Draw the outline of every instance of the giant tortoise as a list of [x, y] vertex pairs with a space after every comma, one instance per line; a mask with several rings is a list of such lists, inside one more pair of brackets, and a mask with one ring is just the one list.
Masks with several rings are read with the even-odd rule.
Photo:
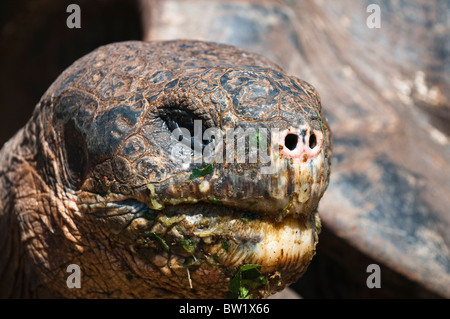
[[[450, 297], [449, 206], [450, 181], [449, 110], [449, 1], [399, 1], [342, 1], [338, 2], [308, 1], [227, 1], [223, 0], [143, 1], [136, 3], [116, 1], [94, 5], [80, 0], [83, 22], [80, 31], [54, 26], [65, 21], [68, 2], [57, 5], [42, 1], [32, 7], [25, 2], [14, 11], [7, 23], [3, 23], [2, 50], [8, 46], [12, 51], [1, 50], [2, 78], [9, 82], [2, 94], [3, 101], [28, 108], [34, 93], [34, 104], [58, 74], [77, 58], [105, 43], [134, 39], [157, 41], [192, 39], [230, 44], [233, 48], [220, 45], [231, 59], [236, 52], [249, 60], [236, 62], [234, 67], [240, 70], [243, 63], [259, 75], [262, 67], [280, 75], [267, 77], [283, 94], [284, 71], [312, 84], [320, 95], [322, 110], [311, 86], [299, 80], [301, 90], [291, 94], [304, 96], [300, 115], [282, 118], [287, 123], [306, 121], [318, 137], [329, 127], [333, 134], [333, 155], [330, 184], [318, 207], [322, 226], [317, 252], [304, 276], [291, 286], [304, 297]], [[85, 184], [103, 195], [120, 193], [123, 207], [111, 207], [112, 211], [123, 211], [122, 217], [100, 222], [95, 231], [109, 239], [130, 213], [163, 221], [156, 212], [159, 204], [158, 189], [146, 180], [142, 189], [147, 201], [136, 195], [137, 202], [129, 202], [131, 181], [124, 184], [117, 172], [127, 172], [129, 165], [118, 157], [106, 167], [92, 167], [78, 151], [87, 138], [98, 141], [85, 147], [94, 164], [108, 158], [120, 143], [90, 125], [92, 117], [108, 119], [96, 124], [118, 136], [111, 124], [118, 120], [115, 103], [106, 105], [102, 117], [97, 117], [98, 97], [87, 99], [84, 91], [61, 98], [57, 103], [42, 99], [33, 116], [44, 120], [53, 106], [57, 119], [48, 124], [62, 130], [39, 153], [57, 146], [63, 150], [51, 168], [41, 157], [40, 172], [19, 178], [27, 185], [17, 190], [9, 185], [18, 178], [3, 173], [2, 205], [12, 205], [12, 194], [19, 192], [26, 198], [36, 200], [35, 184], [60, 185], [72, 180], [74, 194], [88, 175], [92, 178]], [[212, 243], [191, 235], [209, 223], [193, 225], [177, 220], [175, 212], [168, 209], [164, 221], [173, 227], [168, 240], [158, 229], [152, 229], [139, 239], [150, 265], [161, 263], [161, 273], [170, 272], [182, 282], [183, 293], [164, 279], [165, 288], [152, 296], [203, 296], [204, 277], [195, 272], [205, 264], [216, 268], [224, 265], [219, 253], [202, 250], [203, 259], [192, 253], [191, 247], [220, 245], [220, 253], [258, 240], [257, 236], [235, 236], [219, 234]], [[214, 192], [204, 202], [182, 206], [191, 223], [197, 206], [218, 224], [217, 216], [226, 211], [248, 228], [265, 219], [258, 214], [270, 205], [270, 192], [258, 188], [256, 183], [234, 188], [237, 197], [230, 201]], [[295, 280], [304, 272], [307, 260], [288, 279], [290, 271], [265, 270], [262, 260], [240, 260], [240, 264], [221, 272], [233, 284], [246, 273], [254, 276], [256, 289], [245, 296], [265, 297]], [[132, 269], [124, 272], [110, 245], [90, 234], [88, 242], [96, 248], [91, 253], [107, 262], [117, 276], [117, 286], [131, 286], [138, 276]], [[60, 277], [70, 261], [64, 259], [65, 251], [48, 232], [47, 240], [37, 244], [39, 268], [51, 263], [60, 266], [44, 278]], [[46, 217], [34, 221], [32, 213], [18, 220], [65, 235], [79, 226], [63, 216], [55, 221]], [[1, 244], [37, 241], [32, 231], [19, 233], [20, 224], [10, 224], [3, 211], [1, 227], [13, 229], [1, 234], [17, 234], [13, 239], [3, 235]], [[205, 165], [187, 169], [178, 181], [178, 186], [207, 180], [211, 166]], [[81, 65], [75, 63], [49, 90], [51, 96], [76, 82]], [[13, 250], [2, 250], [2, 278], [23, 264], [15, 264]], [[381, 288], [368, 288], [367, 283], [372, 263], [381, 268]], [[122, 82], [107, 77], [99, 94], [114, 97]], [[3, 152], [1, 161], [9, 160], [12, 165], [37, 159], [32, 152], [19, 158], [11, 152]], [[1, 292], [6, 296], [46, 295], [48, 288], [32, 292], [9, 288]], [[25, 275], [7, 277], [17, 285], [32, 277], [34, 287], [42, 287], [30, 268]], [[108, 214], [94, 201], [84, 201], [83, 214]], [[167, 250], [181, 254], [178, 261], [146, 255], [151, 250], [167, 255]], [[167, 163], [148, 163], [147, 170], [155, 169], [153, 179], [171, 172], [160, 170]], [[79, 256], [83, 256], [82, 237], [74, 236], [70, 242]], [[141, 117], [127, 112], [121, 128], [130, 127]], [[118, 296], [103, 284], [98, 284], [99, 297]], [[259, 118], [270, 129], [275, 117], [263, 111]], [[36, 143], [38, 138], [20, 134], [22, 147]], [[380, 28], [371, 26], [368, 20], [379, 8]], [[206, 60], [220, 56], [216, 64], [231, 68], [224, 55], [211, 54]], [[137, 72], [141, 58], [137, 58], [122, 70]], [[203, 42], [163, 42], [174, 44], [203, 47], [210, 45]], [[72, 205], [44, 196], [48, 206]], [[318, 233], [318, 218], [310, 218], [309, 229]], [[105, 63], [92, 56], [80, 63]], [[169, 125], [179, 114], [169, 113], [165, 120]], [[160, 142], [157, 138], [143, 144], [147, 148]], [[71, 176], [73, 167], [88, 174]], [[45, 246], [56, 247], [53, 255], [46, 254]], [[313, 217], [316, 202], [305, 210]], [[66, 139], [73, 139], [74, 147], [65, 148]], [[131, 240], [128, 234], [121, 238], [120, 245]], [[133, 93], [142, 89], [133, 81]], [[57, 162], [69, 154], [70, 162]], [[330, 142], [324, 137], [324, 153]], [[144, 296], [137, 291], [125, 296]], [[108, 12], [99, 19], [92, 14]], [[162, 72], [155, 85], [168, 74]], [[283, 106], [277, 106], [277, 114], [283, 113]], [[83, 86], [92, 83], [82, 78]], [[305, 143], [311, 150], [317, 145]], [[28, 67], [17, 73], [22, 64]], [[108, 25], [105, 31], [97, 25]], [[84, 135], [76, 131], [83, 127]]]

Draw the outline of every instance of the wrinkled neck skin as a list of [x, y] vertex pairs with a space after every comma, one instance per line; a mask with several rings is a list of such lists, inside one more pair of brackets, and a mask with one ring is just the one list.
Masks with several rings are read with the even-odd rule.
[[[33, 116], [24, 128], [17, 132], [0, 150], [0, 203], [0, 229], [9, 231], [0, 231], [0, 298], [49, 298], [74, 297], [101, 298], [127, 296], [123, 291], [111, 291], [108, 286], [117, 286], [117, 279], [108, 279], [114, 276], [114, 266], [122, 263], [115, 257], [106, 240], [98, 241], [90, 237], [91, 229], [78, 229], [77, 225], [82, 224], [83, 214], [78, 211], [76, 193], [68, 189], [64, 182], [64, 173], [59, 167], [63, 167], [61, 154], [55, 154], [49, 144], [56, 142], [43, 139], [44, 135], [57, 137], [50, 125], [43, 125], [41, 108], [38, 104]], [[66, 281], [74, 271], [67, 268], [71, 263], [80, 266], [82, 289], [69, 288]], [[120, 284], [127, 291], [125, 278]], [[84, 270], [88, 270], [89, 276], [82, 277]], [[143, 297], [137, 293], [128, 297]], [[108, 263], [103, 262], [108, 257]], [[101, 278], [106, 278], [104, 284]], [[42, 126], [47, 132], [43, 133]]]
[[[0, 298], [57, 298], [62, 296], [52, 287], [66, 285], [66, 277], [71, 274], [66, 272], [67, 266], [79, 252], [74, 235], [76, 231], [71, 228], [75, 206], [70, 204], [75, 199], [64, 192], [62, 184], [55, 180], [50, 183], [42, 179], [42, 172], [55, 170], [59, 164], [55, 154], [51, 153], [46, 140], [42, 140], [41, 125], [39, 114], [40, 106], [38, 105], [33, 116], [24, 128], [17, 132], [2, 148], [0, 152], [0, 191], [0, 229], [5, 230], [0, 233], [0, 245], [1, 249], [0, 260]], [[44, 157], [52, 159], [46, 165]]]
[[[0, 298], [58, 297], [46, 291], [44, 280], [38, 275], [38, 271], [33, 265], [37, 263], [41, 263], [41, 268], [45, 267], [46, 244], [44, 233], [50, 230], [45, 225], [45, 218], [41, 218], [37, 211], [45, 212], [43, 205], [44, 199], [47, 205], [51, 205], [52, 194], [36, 172], [37, 160], [35, 126], [32, 120], [3, 146], [0, 152], [0, 160], [2, 164], [0, 168], [0, 209], [0, 245], [1, 249], [0, 260]], [[28, 254], [33, 250], [34, 254]]]

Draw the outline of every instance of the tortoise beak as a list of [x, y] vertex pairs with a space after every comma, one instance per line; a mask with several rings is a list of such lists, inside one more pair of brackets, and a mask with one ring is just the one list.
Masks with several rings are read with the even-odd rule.
[[153, 209], [159, 210], [168, 205], [174, 205], [203, 202], [216, 203], [232, 208], [245, 210], [258, 213], [263, 215], [267, 214], [279, 220], [287, 216], [298, 216], [309, 213], [317, 208], [318, 203], [323, 194], [328, 178], [328, 173], [326, 155], [326, 146], [322, 132], [304, 125], [295, 128], [291, 127], [282, 130], [272, 129], [270, 139], [263, 139], [262, 135], [258, 135], [258, 157], [251, 163], [250, 146], [245, 150], [249, 155], [248, 160], [240, 163], [236, 153], [228, 163], [230, 153], [226, 145], [215, 145], [220, 149], [226, 149], [226, 155], [218, 162], [200, 165], [159, 183], [149, 183], [144, 193], [140, 195], [140, 199]]

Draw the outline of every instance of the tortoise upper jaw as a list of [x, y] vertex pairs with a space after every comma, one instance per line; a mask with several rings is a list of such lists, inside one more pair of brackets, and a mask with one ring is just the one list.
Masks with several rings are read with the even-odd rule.
[[245, 169], [238, 170], [236, 165], [224, 165], [218, 164], [214, 165], [212, 171], [208, 174], [190, 179], [191, 173], [187, 172], [160, 183], [150, 183], [136, 195], [139, 200], [146, 203], [151, 209], [159, 210], [169, 205], [176, 205], [184, 203], [197, 203], [202, 202], [223, 205], [231, 208], [250, 211], [263, 215], [270, 215], [275, 218], [280, 219], [289, 216], [299, 216], [303, 214], [308, 214], [317, 208], [318, 203], [326, 188], [327, 176], [324, 172], [325, 161], [323, 152], [314, 158], [304, 162], [285, 158], [274, 158], [273, 174], [260, 174], [261, 165], [247, 165]]
[[[244, 149], [245, 157], [239, 161], [239, 156], [228, 159], [228, 152], [227, 145], [221, 147], [227, 150], [225, 158], [219, 157], [222, 161], [199, 165], [195, 169], [188, 165], [182, 168], [178, 174], [164, 181], [147, 185], [150, 192], [149, 199], [141, 199], [156, 209], [169, 205], [184, 203], [209, 202], [222, 204], [233, 208], [251, 211], [281, 219], [287, 216], [299, 216], [303, 214], [308, 214], [317, 208], [318, 203], [325, 190], [329, 176], [327, 153], [327, 145], [322, 127], [318, 129], [306, 124], [296, 126], [286, 126], [282, 129], [270, 128], [270, 140], [262, 134], [257, 135], [259, 157], [251, 161], [250, 143], [253, 135], [249, 135], [249, 149]], [[263, 146], [265, 141], [271, 141], [268, 145]]]
[[[82, 203], [115, 202], [122, 201], [132, 198], [147, 205], [152, 210], [159, 211], [169, 206], [184, 204], [207, 203], [255, 213], [262, 215], [268, 215], [279, 221], [288, 216], [298, 217], [304, 214], [308, 214], [317, 208], [318, 203], [325, 190], [327, 178], [323, 168], [325, 163], [323, 152], [305, 162], [280, 156], [272, 158], [273, 174], [260, 174], [261, 166], [257, 164], [244, 166], [225, 164], [217, 164], [209, 166], [203, 166], [202, 170], [207, 172], [203, 175], [195, 175], [192, 170], [181, 173], [158, 183], [148, 183], [132, 190], [126, 194], [107, 192], [103, 195], [97, 194], [93, 191], [79, 191]], [[110, 188], [120, 190], [120, 185]]]

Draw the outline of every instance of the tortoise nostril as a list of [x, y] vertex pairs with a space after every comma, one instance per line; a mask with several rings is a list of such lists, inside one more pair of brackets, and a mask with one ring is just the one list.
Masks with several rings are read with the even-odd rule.
[[298, 136], [294, 134], [288, 134], [285, 138], [285, 145], [288, 149], [292, 151], [293, 150], [296, 148], [298, 140]]
[[310, 135], [309, 141], [309, 145], [310, 149], [313, 149], [317, 144], [317, 139], [314, 133]]

